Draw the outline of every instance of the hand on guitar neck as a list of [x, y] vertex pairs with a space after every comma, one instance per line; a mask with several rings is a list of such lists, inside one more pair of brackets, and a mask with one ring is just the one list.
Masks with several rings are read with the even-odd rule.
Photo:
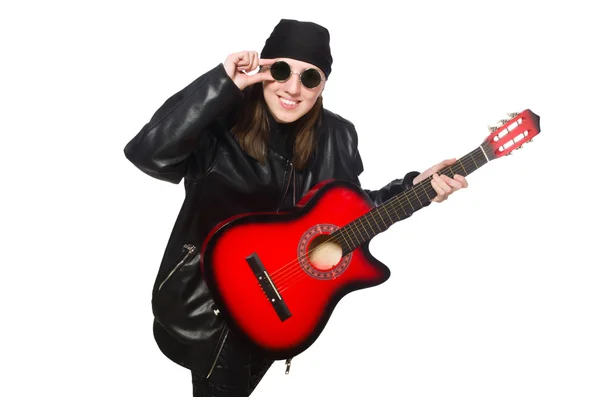
[[452, 158], [443, 161], [429, 168], [413, 179], [413, 184], [415, 185], [420, 182], [431, 176], [432, 178], [431, 185], [437, 194], [431, 201], [439, 203], [445, 200], [453, 193], [463, 188], [468, 188], [468, 183], [463, 175], [455, 174], [453, 179], [445, 175], [439, 175], [438, 172], [442, 169], [455, 163], [458, 159]]
[[540, 133], [539, 117], [528, 109], [520, 113], [510, 113], [508, 117], [489, 127], [490, 133], [481, 144], [459, 159], [447, 159], [431, 167], [413, 179], [414, 187], [401, 192], [377, 207], [359, 186], [344, 180], [331, 180], [315, 186], [292, 212], [243, 214], [216, 227], [203, 244], [201, 265], [203, 273], [217, 305], [231, 329], [264, 355], [274, 359], [288, 359], [301, 353], [313, 344], [323, 330], [339, 300], [350, 292], [379, 285], [388, 279], [391, 273], [389, 268], [370, 253], [369, 242], [392, 225], [408, 217], [431, 201], [442, 202], [451, 194], [468, 186], [465, 176], [477, 170], [492, 160], [511, 154]]

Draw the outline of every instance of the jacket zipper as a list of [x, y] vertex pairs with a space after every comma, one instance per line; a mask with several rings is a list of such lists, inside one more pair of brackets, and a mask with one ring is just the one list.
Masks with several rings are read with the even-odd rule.
[[[293, 201], [295, 206], [295, 183], [293, 163], [287, 161], [286, 168], [289, 164], [290, 168], [290, 172], [289, 177], [287, 180], [286, 186], [284, 190], [278, 206], [276, 210], [278, 212], [289, 189], [292, 178], [294, 178], [294, 184]], [[211, 375], [215, 367], [227, 338], [229, 333], [229, 329], [226, 329], [225, 334], [217, 352], [216, 356], [206, 377], [208, 379]], [[286, 373], [288, 375], [291, 364], [291, 358], [286, 360]], [[218, 310], [215, 311], [215, 315], [219, 315]]]
[[219, 347], [218, 351], [209, 371], [206, 377], [207, 380], [211, 375], [214, 369], [219, 358], [229, 332], [229, 329], [225, 327], [225, 335]]
[[293, 188], [293, 204], [295, 207], [296, 203], [296, 178], [295, 171], [292, 167]]
[[[286, 170], [288, 165], [290, 166], [290, 172], [289, 177], [287, 180], [286, 186], [284, 190], [280, 199], [279, 204], [275, 212], [279, 212], [279, 210], [285, 199], [286, 194], [289, 189], [290, 183], [294, 175], [294, 171], [293, 164], [288, 160], [286, 160]], [[294, 181], [294, 189], [295, 187], [295, 179]], [[295, 196], [294, 198], [294, 203], [295, 201]]]
[[[296, 187], [293, 163], [288, 160], [286, 166], [290, 165], [290, 176], [287, 182], [286, 187], [282, 195], [277, 211], [278, 212], [281, 205], [285, 199], [286, 194], [289, 189], [290, 183], [293, 178], [293, 205], [296, 206]], [[286, 369], [284, 374], [289, 374], [291, 363], [292, 358], [288, 358], [285, 362]]]
[[[186, 244], [183, 246], [187, 251], [184, 256], [177, 264], [159, 286], [158, 290], [159, 292], [162, 287], [172, 276], [188, 259], [192, 255], [196, 252], [196, 246], [190, 244]], [[215, 367], [224, 345], [228, 335], [229, 331], [227, 328], [224, 329], [225, 334], [221, 342], [216, 356], [212, 364], [209, 372], [206, 377], [207, 379], [211, 375]], [[219, 313], [218, 309], [215, 309], [215, 315], [218, 317]]]
[[168, 281], [172, 276], [186, 261], [190, 256], [194, 254], [196, 250], [196, 246], [195, 246], [191, 244], [185, 244], [183, 247], [188, 251], [185, 255], [177, 264], [167, 276], [161, 283], [158, 288], [159, 292], [167, 280]]

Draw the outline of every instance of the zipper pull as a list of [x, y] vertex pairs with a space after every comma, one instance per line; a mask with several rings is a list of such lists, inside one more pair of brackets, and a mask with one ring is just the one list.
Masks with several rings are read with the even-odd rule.
[[292, 358], [288, 358], [287, 360], [286, 358], [286, 369], [285, 373], [286, 375], [289, 374], [290, 369], [291, 365], [291, 362]]
[[292, 168], [293, 187], [293, 203], [294, 207], [296, 204], [296, 185], [295, 180], [296, 182], [296, 177], [294, 168]]

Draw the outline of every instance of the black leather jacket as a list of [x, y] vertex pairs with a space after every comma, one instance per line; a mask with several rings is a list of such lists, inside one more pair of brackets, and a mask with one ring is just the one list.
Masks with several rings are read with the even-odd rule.
[[[172, 96], [158, 109], [150, 120], [126, 146], [124, 151], [127, 158], [142, 171], [153, 177], [176, 184], [183, 179], [186, 195], [163, 256], [152, 293], [152, 308], [154, 315], [154, 337], [161, 351], [173, 361], [208, 377], [228, 332], [203, 280], [199, 265], [199, 251], [206, 236], [217, 223], [233, 215], [248, 212], [281, 210], [292, 206], [318, 182], [331, 178], [348, 180], [358, 184], [363, 167], [357, 147], [357, 133], [352, 123], [327, 110], [323, 110], [321, 123], [317, 129], [317, 149], [308, 167], [301, 171], [294, 170], [290, 162], [270, 147], [267, 162], [263, 165], [243, 151], [230, 132], [232, 114], [244, 95], [226, 73], [221, 63]], [[397, 179], [381, 189], [367, 192], [376, 206], [412, 185], [412, 179], [419, 173], [411, 172], [402, 179]]]

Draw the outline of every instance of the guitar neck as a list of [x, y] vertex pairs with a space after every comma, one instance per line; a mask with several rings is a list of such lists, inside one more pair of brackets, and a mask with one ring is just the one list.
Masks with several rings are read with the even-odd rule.
[[[370, 240], [378, 234], [386, 230], [393, 224], [407, 218], [412, 214], [427, 205], [437, 194], [431, 185], [432, 175], [405, 191], [398, 194], [335, 232], [340, 235], [339, 241], [343, 242], [342, 246], [344, 255], [352, 251], [361, 245]], [[442, 169], [437, 173], [452, 178], [457, 174], [467, 176], [496, 157], [488, 144], [484, 143], [480, 146], [458, 160], [453, 164]]]

